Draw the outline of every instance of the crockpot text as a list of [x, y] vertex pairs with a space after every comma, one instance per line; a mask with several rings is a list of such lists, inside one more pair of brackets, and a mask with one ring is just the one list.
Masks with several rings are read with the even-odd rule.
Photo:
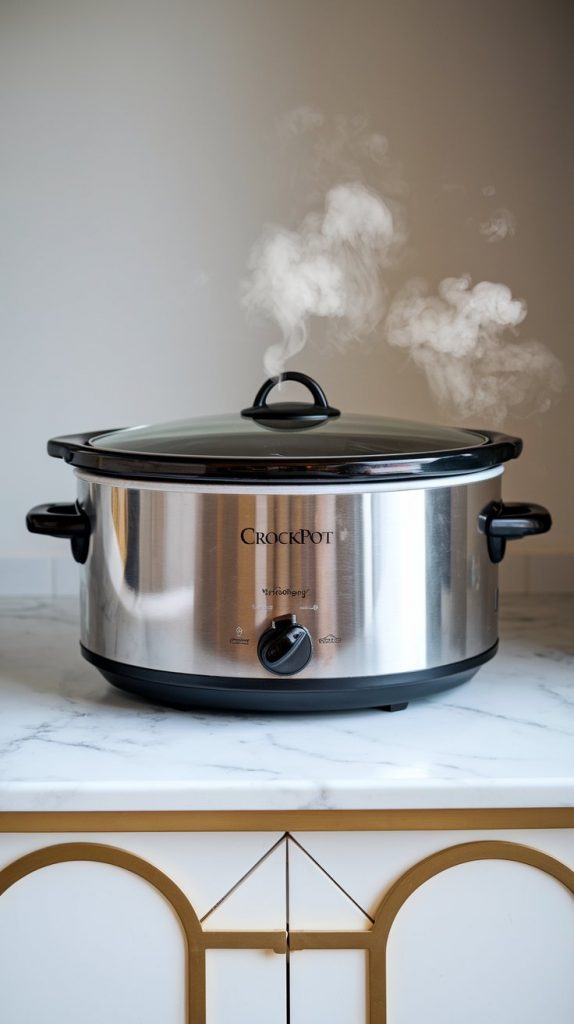
[[306, 529], [301, 529], [293, 531], [257, 531], [253, 528], [244, 528], [240, 535], [242, 543], [249, 545], [272, 544], [279, 544], [286, 545], [295, 544], [299, 545], [309, 543], [317, 545], [321, 543], [330, 544], [335, 531], [314, 531]]

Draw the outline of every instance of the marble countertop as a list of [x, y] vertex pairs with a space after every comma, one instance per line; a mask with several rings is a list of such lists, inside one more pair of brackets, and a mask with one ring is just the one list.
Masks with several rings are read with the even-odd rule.
[[401, 808], [573, 806], [574, 798], [574, 596], [546, 596], [513, 597], [502, 602], [500, 652], [471, 682], [451, 691], [412, 703], [405, 711], [389, 714], [375, 710], [304, 715], [282, 715], [180, 711], [144, 704], [113, 689], [79, 654], [76, 599], [1, 599], [0, 604], [0, 811], [111, 810], [389, 809]]

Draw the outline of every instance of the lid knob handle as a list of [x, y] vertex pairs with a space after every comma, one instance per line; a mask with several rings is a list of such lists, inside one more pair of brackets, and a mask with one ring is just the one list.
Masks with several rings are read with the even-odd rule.
[[[288, 371], [279, 376], [268, 379], [259, 390], [251, 407], [242, 410], [241, 415], [255, 420], [263, 425], [272, 429], [302, 429], [315, 426], [341, 414], [339, 410], [329, 405], [324, 391], [314, 379], [298, 371]], [[313, 403], [295, 402], [278, 402], [267, 405], [267, 399], [272, 389], [280, 383], [288, 380], [300, 383], [307, 387], [313, 398]]]

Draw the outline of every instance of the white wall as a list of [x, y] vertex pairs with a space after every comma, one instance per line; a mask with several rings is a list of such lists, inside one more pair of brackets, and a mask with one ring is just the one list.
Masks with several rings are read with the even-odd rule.
[[[504, 281], [529, 302], [528, 333], [546, 342], [572, 372], [573, 291], [570, 278], [572, 153], [569, 111], [572, 5], [542, 0], [372, 0], [180, 0], [3, 0], [0, 9], [0, 119], [2, 143], [1, 430], [4, 467], [0, 511], [0, 558], [61, 554], [61, 544], [26, 534], [23, 515], [37, 501], [65, 500], [75, 494], [71, 471], [45, 455], [45, 441], [55, 434], [239, 408], [251, 399], [261, 379], [265, 333], [247, 325], [236, 295], [249, 249], [264, 220], [284, 215], [288, 199], [279, 186], [281, 157], [273, 141], [273, 124], [282, 113], [302, 103], [318, 104], [327, 114], [363, 112], [387, 136], [412, 188], [408, 206], [413, 254], [403, 274], [422, 273], [435, 282], [442, 276], [468, 271], [475, 277]], [[573, 550], [572, 389], [548, 414], [507, 421], [506, 428], [525, 437], [525, 455], [507, 472], [506, 497], [546, 502], [555, 516], [554, 531], [527, 548], [549, 553]], [[456, 419], [435, 404], [417, 370], [381, 344], [330, 359], [310, 349], [295, 364], [320, 378], [336, 405], [416, 418]], [[518, 219], [517, 235], [498, 245], [487, 245], [475, 229], [484, 212], [483, 186], [490, 184]], [[442, 185], [455, 183], [465, 191], [445, 192]]]

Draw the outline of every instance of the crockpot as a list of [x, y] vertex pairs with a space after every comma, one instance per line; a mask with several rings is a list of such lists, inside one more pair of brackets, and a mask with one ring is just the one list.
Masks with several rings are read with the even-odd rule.
[[330, 406], [320, 385], [302, 373], [288, 372], [281, 379], [300, 382], [310, 393], [310, 401], [267, 401], [279, 378], [266, 381], [251, 406], [240, 413], [50, 439], [47, 451], [74, 466], [78, 484], [77, 503], [40, 505], [29, 512], [26, 523], [32, 532], [67, 538], [80, 568], [81, 650], [109, 681], [124, 690], [171, 705], [298, 711], [379, 707], [391, 710], [405, 707], [409, 700], [465, 682], [496, 653], [499, 567], [508, 540], [549, 530], [552, 521], [547, 510], [534, 504], [501, 502], [502, 464], [521, 454], [521, 440], [499, 433], [346, 414]]

